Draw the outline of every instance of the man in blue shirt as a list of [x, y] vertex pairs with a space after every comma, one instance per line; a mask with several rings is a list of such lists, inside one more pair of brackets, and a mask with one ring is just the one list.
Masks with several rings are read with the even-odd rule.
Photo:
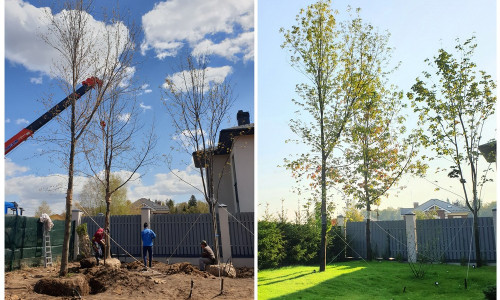
[[146, 254], [148, 251], [149, 255], [149, 266], [151, 269], [152, 263], [152, 251], [153, 241], [156, 237], [156, 235], [152, 230], [148, 228], [148, 222], [144, 223], [144, 229], [145, 230], [141, 231], [141, 235], [143, 243], [143, 258], [145, 267], [147, 267], [146, 260]]

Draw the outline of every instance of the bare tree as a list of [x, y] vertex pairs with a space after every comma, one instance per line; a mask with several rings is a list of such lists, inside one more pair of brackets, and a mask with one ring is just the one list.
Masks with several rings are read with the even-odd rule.
[[[106, 98], [110, 90], [116, 83], [126, 80], [130, 73], [129, 65], [134, 49], [134, 44], [130, 39], [127, 27], [116, 18], [111, 18], [109, 23], [100, 23], [94, 20], [90, 13], [93, 5], [92, 1], [74, 0], [67, 0], [58, 14], [52, 15], [51, 11], [47, 10], [48, 31], [41, 34], [43, 40], [58, 52], [59, 56], [58, 60], [54, 62], [52, 70], [54, 77], [58, 78], [61, 88], [71, 95], [71, 110], [70, 115], [59, 115], [57, 119], [61, 126], [55, 129], [46, 140], [56, 144], [55, 157], [61, 159], [68, 171], [68, 181], [66, 193], [66, 206], [65, 229], [60, 271], [61, 276], [66, 275], [68, 270], [69, 244], [71, 216], [75, 167], [75, 162], [78, 152], [78, 142], [87, 129], [99, 106]], [[90, 76], [98, 76], [101, 80], [96, 95], [87, 94], [85, 98], [77, 101], [78, 97], [75, 93], [80, 82]], [[126, 36], [120, 40], [116, 38]]]
[[195, 57], [188, 55], [180, 59], [179, 72], [166, 79], [164, 94], [164, 103], [170, 115], [183, 150], [191, 155], [193, 153], [200, 163], [201, 167], [199, 171], [202, 183], [202, 193], [209, 206], [212, 222], [212, 227], [216, 253], [216, 258], [219, 259], [219, 251], [217, 235], [216, 208], [217, 201], [217, 189], [222, 175], [214, 170], [214, 158], [218, 143], [216, 139], [222, 123], [228, 116], [228, 112], [234, 101], [231, 85], [226, 80], [209, 73], [213, 70], [208, 66], [209, 60], [207, 56], [203, 55]]
[[[139, 169], [152, 164], [157, 160], [153, 152], [157, 140], [154, 134], [154, 125], [146, 134], [142, 134], [144, 126], [139, 122], [139, 112], [134, 95], [128, 97], [120, 92], [120, 88], [116, 86], [110, 98], [101, 104], [97, 112], [97, 119], [93, 120], [90, 127], [86, 134], [85, 142], [83, 144], [86, 159], [93, 177], [104, 191], [104, 200], [106, 205], [105, 224], [105, 232], [110, 232], [110, 210], [113, 195], [117, 194], [137, 173]], [[125, 177], [120, 177], [120, 184], [113, 184], [113, 172], [126, 171]], [[106, 239], [105, 257], [110, 257], [110, 239]], [[143, 136], [141, 143], [139, 136]]]

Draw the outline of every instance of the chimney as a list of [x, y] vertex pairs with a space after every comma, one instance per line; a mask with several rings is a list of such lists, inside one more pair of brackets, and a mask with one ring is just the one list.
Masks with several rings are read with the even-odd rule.
[[413, 204], [414, 208], [416, 208], [420, 205], [419, 204], [418, 202], [414, 202]]
[[249, 112], [244, 112], [241, 110], [240, 109], [237, 113], [237, 116], [238, 126], [250, 124], [250, 121]]

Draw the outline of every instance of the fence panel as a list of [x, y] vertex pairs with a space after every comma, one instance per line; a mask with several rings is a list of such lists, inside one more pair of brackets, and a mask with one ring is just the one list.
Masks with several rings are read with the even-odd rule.
[[[473, 223], [473, 218], [460, 219], [442, 219], [416, 220], [417, 242], [417, 249], [419, 258], [435, 261], [451, 261], [455, 262], [468, 260], [470, 251], [471, 261], [476, 260], [472, 227]], [[372, 249], [374, 257], [386, 257], [389, 252], [391, 257], [398, 257], [398, 254], [403, 260], [407, 258], [405, 221], [371, 221], [371, 237]], [[482, 260], [489, 261], [496, 261], [496, 248], [493, 221], [491, 217], [480, 217], [478, 221], [481, 255]], [[350, 247], [354, 249], [352, 255], [366, 258], [365, 222], [349, 222], [346, 226], [347, 237]]]
[[214, 243], [211, 225], [211, 219], [210, 214], [159, 214], [153, 216], [151, 220], [152, 229], [157, 235], [153, 251], [156, 256], [195, 257], [200, 256], [201, 252], [200, 241], [205, 240], [213, 247]]
[[360, 257], [366, 258], [366, 240], [365, 242], [366, 231], [365, 222], [348, 222], [346, 226], [346, 234], [347, 238], [348, 246], [346, 250], [347, 256]]
[[243, 257], [247, 258], [254, 257], [254, 212], [244, 212], [242, 213], [237, 213], [233, 215], [229, 215], [229, 230], [230, 234], [231, 246], [232, 257]]

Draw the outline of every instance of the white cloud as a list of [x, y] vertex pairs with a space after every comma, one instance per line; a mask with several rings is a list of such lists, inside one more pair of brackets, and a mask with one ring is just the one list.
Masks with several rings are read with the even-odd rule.
[[134, 201], [143, 197], [153, 199], [163, 200], [169, 198], [175, 197], [176, 195], [195, 194], [199, 194], [200, 192], [185, 182], [188, 182], [201, 190], [202, 189], [201, 180], [198, 170], [194, 168], [194, 165], [190, 165], [184, 170], [175, 169], [170, 173], [159, 173], [155, 175], [153, 184], [149, 185], [145, 185], [141, 179], [130, 181], [128, 185], [128, 198], [133, 201]]
[[[215, 83], [219, 83], [223, 82], [228, 75], [232, 73], [232, 67], [228, 66], [219, 67], [215, 68], [209, 67], [206, 68], [205, 79], [205, 84], [209, 86], [212, 82]], [[184, 90], [186, 89], [183, 78], [189, 78], [189, 71], [182, 71], [184, 72], [179, 72], [167, 77], [168, 80], [172, 81], [175, 86], [180, 87]], [[164, 82], [163, 87], [165, 88], [168, 86]], [[191, 86], [187, 86], [188, 89]]]
[[152, 92], [152, 89], [149, 89], [149, 87], [150, 85], [146, 83], [147, 84], [143, 84], [140, 89], [143, 91], [138, 95], [142, 95], [143, 93], [147, 94]]
[[141, 108], [145, 111], [150, 109], [153, 108], [149, 105], [144, 105], [144, 104], [142, 101], [140, 104], [140, 108]]
[[[46, 75], [53, 76], [51, 69], [53, 66], [53, 62], [63, 62], [64, 58], [59, 52], [45, 43], [40, 36], [46, 34], [50, 40], [55, 37], [47, 35], [49, 31], [50, 18], [60, 21], [70, 12], [64, 10], [52, 16], [52, 9], [45, 7], [38, 8], [28, 3], [21, 0], [5, 0], [5, 58], [9, 61], [16, 64], [20, 64], [29, 70], [39, 72]], [[128, 29], [123, 23], [109, 24], [96, 20], [90, 15], [84, 14], [89, 28], [85, 31], [84, 42], [93, 44], [92, 48], [98, 53], [107, 53], [108, 46], [112, 49], [109, 53], [121, 53], [129, 33]], [[91, 76], [98, 76], [106, 58], [106, 55], [101, 55], [94, 59], [85, 62], [82, 68], [86, 73], [78, 80], [83, 80]], [[107, 37], [105, 33], [109, 31], [111, 35], [120, 37], [118, 43], [114, 38], [110, 46], [107, 42]]]
[[20, 166], [10, 160], [12, 159], [6, 158], [5, 163], [5, 176], [8, 177], [14, 176], [20, 174], [27, 172], [29, 169], [28, 167]]
[[10, 118], [6, 118], [8, 119], [5, 119], [5, 123], [10, 123], [11, 122]]
[[16, 122], [17, 125], [21, 125], [26, 124], [26, 125], [30, 123], [29, 121], [23, 118], [19, 118], [21, 119], [17, 119]]
[[119, 84], [120, 87], [127, 87], [130, 85], [130, 81], [131, 81], [135, 73], [136, 69], [135, 67], [126, 67], [125, 70], [125, 75], [121, 82]]
[[[197, 0], [171, 0], [156, 4], [154, 8], [142, 17], [142, 21], [145, 37], [141, 45], [141, 53], [144, 55], [147, 51], [152, 49], [155, 51], [157, 58], [162, 59], [168, 56], [175, 56], [178, 50], [183, 47], [186, 43], [195, 48], [202, 41], [213, 37], [218, 33], [233, 35], [235, 31], [240, 29], [245, 32], [253, 31], [254, 5], [254, 0], [243, 0], [239, 1], [229, 0], [217, 0], [213, 1]], [[241, 53], [253, 52], [253, 50], [242, 49]], [[235, 55], [236, 53], [229, 55], [225, 53], [222, 56], [226, 57]], [[253, 43], [246, 46], [253, 47]], [[220, 51], [214, 53], [220, 55]]]
[[194, 47], [192, 53], [194, 56], [207, 53], [211, 54], [215, 54], [226, 58], [230, 60], [235, 61], [238, 59], [236, 55], [243, 52], [243, 61], [253, 60], [254, 54], [253, 48], [254, 40], [254, 32], [245, 32], [235, 38], [228, 38], [224, 40], [217, 44], [208, 39], [202, 41]]
[[[7, 199], [11, 198], [15, 198], [19, 205], [25, 209], [28, 216], [33, 216], [36, 210], [42, 201], [46, 201], [54, 213], [60, 213], [64, 210], [67, 184], [67, 175], [56, 174], [45, 176], [37, 176], [32, 174], [30, 175], [11, 177], [5, 181], [5, 195]], [[82, 189], [82, 186], [86, 179], [84, 177], [76, 176], [74, 178], [74, 197], [80, 193]]]
[[34, 77], [30, 78], [30, 82], [36, 84], [41, 84], [43, 83], [42, 76], [38, 77]]
[[123, 122], [127, 122], [130, 119], [131, 115], [130, 113], [125, 113], [127, 114], [122, 114], [118, 116], [118, 120]]
[[[5, 182], [5, 196], [7, 201], [15, 201], [26, 210], [26, 215], [33, 216], [36, 210], [42, 201], [46, 201], [54, 213], [61, 213], [65, 207], [65, 203], [67, 183], [67, 175], [58, 174], [54, 174], [46, 176], [39, 176], [31, 174], [8, 178]], [[179, 179], [179, 177], [198, 188], [201, 189], [201, 178], [196, 168], [192, 164], [183, 170], [176, 169], [172, 171], [180, 177], [170, 173], [160, 173], [155, 175], [153, 184], [145, 184], [138, 173], [134, 174], [131, 181], [127, 185], [127, 198], [133, 201], [143, 197], [147, 198], [163, 200], [179, 196], [193, 194], [198, 195], [200, 192], [188, 184]], [[87, 181], [87, 177], [75, 176], [73, 198], [75, 203], [83, 187]], [[27, 167], [20, 167], [6, 159], [6, 168], [13, 168], [10, 174], [15, 175], [28, 171]], [[122, 171], [114, 173], [119, 175], [123, 179], [128, 178], [132, 174], [128, 171]]]

